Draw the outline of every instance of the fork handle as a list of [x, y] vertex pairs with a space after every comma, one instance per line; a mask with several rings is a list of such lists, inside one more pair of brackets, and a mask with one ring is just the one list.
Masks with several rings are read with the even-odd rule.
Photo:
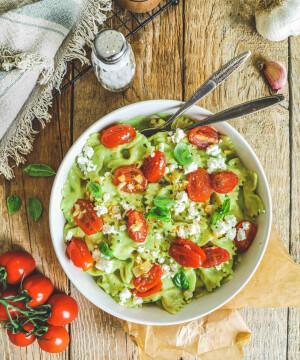
[[253, 100], [248, 102], [237, 105], [221, 112], [208, 117], [188, 126], [185, 127], [181, 130], [189, 130], [200, 126], [209, 125], [220, 122], [226, 121], [232, 119], [238, 118], [258, 111], [274, 105], [285, 100], [285, 96], [283, 94], [274, 95]]

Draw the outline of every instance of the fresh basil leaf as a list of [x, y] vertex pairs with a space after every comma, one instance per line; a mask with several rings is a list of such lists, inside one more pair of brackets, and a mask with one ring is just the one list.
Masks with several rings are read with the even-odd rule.
[[13, 194], [9, 196], [8, 195], [7, 202], [7, 206], [10, 213], [13, 214], [17, 212], [20, 209], [21, 205], [22, 202], [20, 197], [18, 195], [14, 194]]
[[187, 290], [189, 287], [189, 283], [187, 278], [183, 271], [182, 272], [181, 270], [177, 272], [172, 279], [175, 286], [179, 288], [180, 289]]
[[108, 246], [106, 242], [105, 241], [103, 242], [99, 245], [99, 248], [102, 254], [111, 258], [115, 257], [114, 256], [112, 252], [110, 251]]
[[181, 142], [179, 142], [176, 146], [174, 150], [174, 157], [179, 164], [182, 165], [188, 165], [192, 163], [193, 161], [192, 155], [191, 155], [188, 147], [185, 143]]
[[169, 209], [165, 207], [156, 206], [150, 210], [145, 216], [147, 218], [151, 218], [160, 220], [164, 222], [169, 222], [173, 220], [170, 217], [170, 213]]
[[23, 171], [25, 173], [30, 176], [35, 177], [48, 177], [52, 176], [56, 174], [54, 170], [49, 166], [45, 164], [30, 164], [30, 165], [26, 167]]
[[223, 216], [223, 214], [218, 213], [214, 213], [214, 214], [211, 219], [210, 224], [211, 225], [215, 225]]
[[224, 216], [228, 215], [230, 210], [230, 199], [226, 199], [222, 204], [222, 209]]
[[225, 216], [229, 214], [230, 210], [230, 205], [231, 207], [230, 200], [231, 199], [226, 199], [222, 204], [215, 212], [211, 219], [210, 224], [210, 225], [214, 225], [221, 219]]
[[91, 194], [97, 199], [101, 198], [102, 196], [102, 190], [101, 186], [97, 183], [93, 182], [89, 182], [90, 190]]
[[40, 217], [42, 213], [42, 207], [41, 203], [36, 197], [30, 196], [28, 198], [27, 206], [27, 210], [29, 214], [34, 221], [37, 221]]
[[166, 197], [160, 196], [156, 196], [153, 201], [156, 206], [163, 207], [169, 207], [175, 204], [177, 202], [172, 199]]

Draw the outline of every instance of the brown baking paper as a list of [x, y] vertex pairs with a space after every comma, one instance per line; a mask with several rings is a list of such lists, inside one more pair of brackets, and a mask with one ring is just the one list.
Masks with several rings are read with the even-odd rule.
[[184, 357], [188, 359], [196, 355], [202, 360], [238, 360], [244, 358], [243, 345], [250, 341], [251, 333], [237, 310], [247, 307], [265, 308], [288, 307], [300, 306], [300, 266], [294, 263], [275, 229], [272, 228], [268, 245], [262, 261], [253, 277], [241, 292], [223, 307], [204, 317], [184, 324], [168, 326], [146, 326], [124, 321], [121, 322], [125, 330], [136, 345], [140, 360], [174, 360]]

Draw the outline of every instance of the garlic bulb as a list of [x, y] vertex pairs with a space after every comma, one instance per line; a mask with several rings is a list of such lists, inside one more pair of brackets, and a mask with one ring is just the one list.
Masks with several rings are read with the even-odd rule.
[[268, 61], [262, 65], [262, 71], [267, 79], [271, 88], [277, 93], [277, 92], [283, 88], [286, 83], [287, 79], [287, 72], [285, 67], [281, 62], [275, 61]]
[[255, 13], [256, 23], [256, 27], [259, 34], [271, 41], [280, 41], [285, 39], [291, 35], [300, 35], [300, 0], [258, 0], [256, 7]]

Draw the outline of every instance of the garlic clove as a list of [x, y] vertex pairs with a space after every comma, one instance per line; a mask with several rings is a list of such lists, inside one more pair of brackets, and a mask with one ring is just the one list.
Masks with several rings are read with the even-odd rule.
[[275, 61], [267, 61], [267, 62], [263, 64], [261, 69], [267, 79], [270, 86], [276, 93], [282, 89], [286, 83], [287, 79], [287, 71], [285, 67], [281, 62]]

